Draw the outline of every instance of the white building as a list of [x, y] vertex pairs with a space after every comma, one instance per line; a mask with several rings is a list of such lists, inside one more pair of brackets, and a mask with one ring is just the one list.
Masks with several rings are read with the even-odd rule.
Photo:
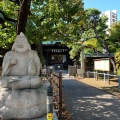
[[107, 16], [108, 18], [108, 20], [106, 24], [108, 25], [108, 28], [110, 28], [111, 24], [115, 22], [117, 22], [117, 11], [115, 10], [110, 10], [102, 12], [101, 13], [100, 17], [101, 16]]

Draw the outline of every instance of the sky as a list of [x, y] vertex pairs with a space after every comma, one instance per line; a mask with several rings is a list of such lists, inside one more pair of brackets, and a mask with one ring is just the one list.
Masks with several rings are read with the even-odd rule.
[[117, 20], [119, 20], [120, 22], [120, 0], [83, 0], [84, 5], [84, 9], [91, 8], [97, 8], [99, 11], [104, 12], [102, 11], [113, 10], [117, 10]]

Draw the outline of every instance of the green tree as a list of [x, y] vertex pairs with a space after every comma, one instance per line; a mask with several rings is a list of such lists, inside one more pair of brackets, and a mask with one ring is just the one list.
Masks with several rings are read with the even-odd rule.
[[[6, 5], [7, 7], [8, 3], [9, 5], [14, 4], [14, 11], [16, 14], [18, 10], [19, 15], [17, 16], [17, 30], [22, 26], [22, 29], [25, 28], [25, 25], [23, 26], [18, 22], [23, 22], [24, 24], [23, 20], [24, 20], [28, 18], [26, 17], [22, 19], [21, 21], [20, 16], [25, 16], [29, 15], [26, 29], [27, 27], [26, 31], [28, 30], [29, 32], [25, 32], [31, 34], [30, 33], [30, 32], [35, 34], [40, 35], [40, 36], [41, 37], [37, 36], [37, 38], [41, 38], [47, 40], [56, 40], [72, 40], [70, 39], [73, 33], [75, 34], [76, 30], [75, 30], [79, 22], [79, 27], [82, 22], [84, 17], [84, 12], [82, 0], [69, 0], [69, 2], [66, 0], [55, 0], [53, 3], [53, 0], [40, 0], [42, 1], [36, 0], [32, 0], [29, 13], [27, 11], [27, 15], [24, 15], [25, 9], [24, 11], [26, 5], [30, 5], [30, 1], [29, 0], [26, 4], [23, 2], [26, 2], [26, 0], [19, 0], [21, 1], [15, 0], [10, 0], [9, 3], [4, 2], [5, 1], [0, 2], [1, 6], [4, 10], [4, 12], [9, 10], [10, 12], [12, 8], [8, 8], [4, 9], [3, 6]], [[21, 30], [23, 32], [26, 30]], [[23, 5], [24, 3], [25, 5], [24, 7]], [[19, 30], [18, 35], [20, 31], [20, 30]], [[26, 35], [30, 36], [28, 34]], [[27, 29], [29, 28], [30, 30]], [[23, 4], [21, 4], [22, 2]], [[26, 24], [26, 21], [25, 22]], [[38, 31], [38, 34], [37, 33]]]
[[[38, 1], [40, 0], [34, 0], [30, 1], [30, 0], [27, 2], [27, 0], [10, 0], [7, 2], [4, 1], [0, 2], [0, 3], [3, 12], [6, 13], [6, 11], [9, 11], [10, 12], [6, 14], [7, 18], [11, 18], [13, 16], [8, 16], [12, 10], [11, 7], [7, 7], [4, 9], [3, 5], [9, 5], [14, 6], [14, 13], [19, 15], [15, 17], [14, 14], [12, 19], [17, 20], [17, 25], [15, 21], [15, 24], [16, 26], [12, 26], [12, 24], [10, 24], [11, 21], [8, 22], [5, 18], [4, 22], [5, 20], [4, 24], [7, 22], [11, 26], [10, 31], [8, 31], [8, 34], [12, 36], [11, 37], [9, 36], [4, 38], [4, 40], [4, 42], [3, 39], [1, 39], [1, 44], [2, 42], [7, 46], [5, 42], [6, 41], [9, 43], [8, 39], [12, 37], [11, 42], [13, 41], [13, 32], [15, 36], [15, 28], [17, 32], [18, 35], [21, 32], [19, 31], [25, 32], [26, 36], [27, 36], [30, 43], [34, 43], [38, 45], [38, 43], [41, 43], [42, 41], [53, 40], [60, 40], [64, 42], [65, 43], [69, 41], [69, 42], [73, 43], [73, 41], [77, 40], [80, 35], [78, 36], [75, 35], [78, 34], [79, 34], [80, 28], [84, 21], [84, 12], [82, 0], [68, 0], [70, 1], [64, 0], [53, 0], [44, 0]], [[6, 32], [4, 29], [3, 24], [1, 24], [2, 34], [1, 32], [2, 35], [6, 34]], [[9, 28], [6, 26], [5, 30], [6, 28], [6, 30]], [[27, 12], [25, 11], [27, 8]], [[25, 23], [23, 22], [25, 19]], [[14, 28], [12, 29], [11, 29], [12, 27]], [[30, 5], [30, 10], [29, 8]], [[27, 24], [26, 22], [27, 19]]]
[[[75, 46], [71, 44], [71, 45], [68, 46], [71, 47], [73, 49], [72, 52], [69, 53], [72, 54], [72, 57], [77, 55], [79, 51], [80, 50], [84, 48], [84, 45], [86, 48], [85, 43], [85, 42], [93, 38], [96, 38], [101, 47], [106, 50], [107, 53], [111, 63], [112, 63], [114, 69], [114, 73], [116, 70], [115, 63], [110, 54], [109, 48], [108, 47], [105, 42], [106, 36], [107, 38], [106, 30], [107, 26], [106, 25], [107, 17], [103, 16], [105, 17], [100, 17], [100, 13], [102, 13], [96, 9], [88, 9], [85, 11], [86, 19], [86, 24], [83, 24], [81, 32], [82, 32], [81, 39], [76, 39], [78, 40], [77, 43], [77, 49], [74, 48], [76, 48], [76, 44]], [[81, 47], [78, 47], [78, 43], [79, 45]]]
[[111, 25], [111, 28], [107, 31], [109, 32], [108, 37], [108, 41], [105, 43], [107, 44], [110, 51], [114, 53], [115, 53], [115, 57], [116, 71], [117, 74], [120, 75], [120, 33], [119, 35], [120, 31], [120, 21], [117, 22]]
[[[86, 9], [84, 15], [85, 13], [85, 19], [84, 23], [80, 26], [79, 34], [76, 34], [76, 38], [79, 38], [76, 40], [76, 44], [74, 41], [74, 44], [69, 44], [68, 46], [72, 49], [70, 53], [70, 54], [72, 57], [72, 58], [80, 53], [81, 49], [84, 49], [85, 54], [86, 53], [90, 53], [103, 52], [103, 47], [101, 43], [97, 40], [95, 30], [94, 32], [94, 27], [96, 28], [98, 37], [103, 40], [104, 40], [106, 36], [105, 29], [107, 28], [106, 24], [107, 18], [105, 17], [96, 18], [100, 15], [101, 12], [99, 10], [95, 9]], [[93, 17], [93, 14], [95, 18], [94, 19], [95, 22], [91, 21], [91, 17]], [[81, 37], [78, 37], [79, 36]], [[78, 49], [75, 49], [76, 48]]]
[[108, 29], [108, 33], [109, 32], [107, 41], [105, 41], [108, 46], [108, 47], [110, 51], [110, 52], [115, 53], [116, 51], [120, 51], [120, 21], [117, 22], [111, 25], [111, 28]]
[[116, 74], [119, 75], [120, 75], [120, 51], [117, 51], [115, 54], [115, 58], [116, 70]]
[[100, 43], [98, 42], [96, 38], [92, 38], [90, 39], [85, 42], [84, 41], [83, 47], [84, 45], [84, 53], [90, 54], [93, 53], [102, 53], [103, 52], [103, 48], [102, 48]]
[[[106, 33], [105, 29], [102, 30], [102, 28], [106, 28], [104, 26], [106, 25], [101, 22], [101, 17], [97, 16], [101, 13], [99, 11], [95, 10], [96, 11], [91, 11], [91, 14], [88, 14], [88, 18], [90, 18], [90, 22], [89, 20], [88, 22], [90, 26], [90, 30], [92, 28], [94, 32], [95, 36], [95, 37], [102, 46], [106, 51], [108, 54], [108, 58], [109, 56], [110, 62], [111, 62], [113, 66], [114, 72], [116, 71], [115, 63], [111, 56], [108, 46], [106, 45], [103, 38], [107, 37], [106, 36], [105, 32]], [[90, 13], [89, 10], [88, 12]], [[103, 34], [98, 34], [101, 33]], [[97, 26], [98, 24], [98, 28]], [[100, 31], [102, 32], [99, 32]]]

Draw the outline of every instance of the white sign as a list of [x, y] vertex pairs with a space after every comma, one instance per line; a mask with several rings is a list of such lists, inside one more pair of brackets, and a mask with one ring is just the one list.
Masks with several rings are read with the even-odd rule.
[[94, 70], [99, 70], [106, 71], [110, 71], [110, 64], [109, 59], [96, 59], [98, 60], [94, 60]]

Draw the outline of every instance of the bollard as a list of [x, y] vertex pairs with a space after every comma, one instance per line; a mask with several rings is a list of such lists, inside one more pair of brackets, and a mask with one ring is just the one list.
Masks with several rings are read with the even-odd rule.
[[47, 120], [53, 120], [53, 114], [52, 113], [48, 113], [47, 116]]
[[46, 107], [47, 111], [46, 110], [47, 114], [49, 113], [53, 114], [53, 93], [52, 88], [53, 87], [49, 86], [47, 88], [47, 104], [46, 102], [47, 108]]

